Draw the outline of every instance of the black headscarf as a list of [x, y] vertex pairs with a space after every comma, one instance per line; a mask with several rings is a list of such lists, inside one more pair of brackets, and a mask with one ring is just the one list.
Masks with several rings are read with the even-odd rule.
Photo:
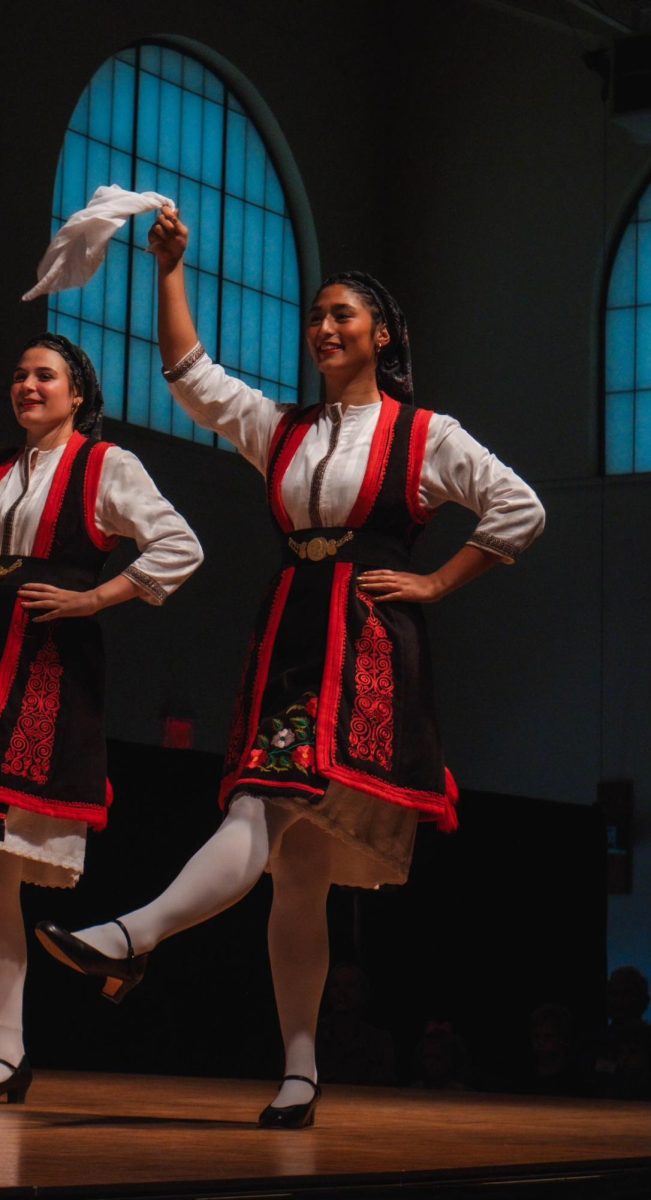
[[414, 401], [410, 348], [406, 320], [402, 311], [394, 298], [380, 282], [368, 274], [358, 271], [346, 271], [333, 274], [323, 281], [317, 295], [325, 288], [337, 284], [342, 284], [362, 296], [377, 321], [385, 325], [389, 335], [389, 341], [379, 352], [376, 369], [378, 387], [400, 402], [413, 405]]
[[74, 427], [77, 431], [95, 441], [101, 438], [104, 401], [99, 382], [93, 364], [85, 351], [65, 337], [48, 331], [29, 340], [23, 348], [20, 356], [33, 347], [42, 346], [57, 352], [65, 361], [69, 369], [74, 390], [83, 399], [75, 414]]

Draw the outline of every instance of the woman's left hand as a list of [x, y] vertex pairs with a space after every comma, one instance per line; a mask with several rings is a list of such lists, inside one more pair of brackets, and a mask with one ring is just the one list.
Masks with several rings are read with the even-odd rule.
[[47, 610], [33, 617], [35, 624], [62, 618], [76, 618], [92, 616], [99, 611], [100, 607], [95, 589], [83, 592], [66, 590], [50, 585], [30, 582], [19, 589], [18, 596], [24, 609], [34, 612]]
[[376, 569], [362, 572], [358, 577], [358, 582], [362, 590], [371, 593], [377, 601], [400, 601], [422, 603], [431, 603], [439, 598], [440, 591], [435, 575], [424, 575], [407, 572], [394, 571], [387, 569]]

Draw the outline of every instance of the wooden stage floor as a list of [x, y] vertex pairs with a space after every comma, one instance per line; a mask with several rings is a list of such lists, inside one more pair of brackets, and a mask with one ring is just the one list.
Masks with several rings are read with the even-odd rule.
[[86, 1198], [119, 1197], [298, 1197], [448, 1196], [531, 1196], [651, 1197], [651, 1105], [644, 1103], [546, 1099], [469, 1093], [443, 1094], [403, 1089], [325, 1087], [313, 1129], [286, 1132], [258, 1130], [254, 1120], [272, 1094], [269, 1082], [38, 1071], [25, 1106], [0, 1104], [0, 1200], [10, 1197]]

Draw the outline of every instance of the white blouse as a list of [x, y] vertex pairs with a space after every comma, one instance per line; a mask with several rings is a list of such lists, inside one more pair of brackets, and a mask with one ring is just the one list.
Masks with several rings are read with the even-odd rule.
[[[419, 490], [420, 503], [430, 513], [449, 500], [473, 510], [480, 519], [468, 542], [494, 553], [509, 563], [543, 531], [544, 510], [532, 488], [466, 432], [453, 417], [431, 413]], [[328, 457], [319, 493], [319, 525], [343, 526], [360, 490], [381, 405], [376, 402], [362, 406], [326, 405], [318, 420], [310, 426], [286, 472], [282, 484], [282, 500], [296, 530], [316, 525], [309, 511], [311, 484], [317, 464]], [[229, 376], [204, 353], [197, 357], [198, 347], [167, 374], [174, 397], [195, 421], [228, 439], [264, 476], [273, 432], [289, 406], [276, 403], [239, 380]]]
[[[111, 446], [105, 454], [96, 501], [95, 520], [101, 532], [108, 536], [126, 537], [135, 540], [140, 555], [123, 573], [137, 585], [142, 598], [158, 606], [187, 579], [203, 560], [203, 554], [199, 542], [185, 520], [161, 494], [136, 456], [127, 450]], [[65, 447], [61, 445], [50, 451], [26, 450], [0, 482], [0, 529], [4, 529], [1, 545], [3, 554], [30, 554], [48, 493]], [[7, 513], [15, 505], [10, 530], [6, 522]]]

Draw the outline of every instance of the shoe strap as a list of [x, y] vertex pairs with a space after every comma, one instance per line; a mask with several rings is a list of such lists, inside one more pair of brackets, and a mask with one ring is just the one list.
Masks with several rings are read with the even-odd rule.
[[288, 1074], [283, 1077], [282, 1084], [290, 1080], [294, 1080], [304, 1082], [310, 1085], [314, 1089], [315, 1093], [319, 1093], [319, 1084], [308, 1077], [298, 1074]]
[[18, 1067], [7, 1060], [0, 1058], [0, 1065], [7, 1067], [15, 1073], [18, 1069]]
[[122, 921], [116, 918], [112, 922], [118, 926], [122, 932], [127, 942], [127, 956], [129, 960], [134, 959], [134, 952], [133, 947], [129, 933], [126, 927], [122, 922]]

